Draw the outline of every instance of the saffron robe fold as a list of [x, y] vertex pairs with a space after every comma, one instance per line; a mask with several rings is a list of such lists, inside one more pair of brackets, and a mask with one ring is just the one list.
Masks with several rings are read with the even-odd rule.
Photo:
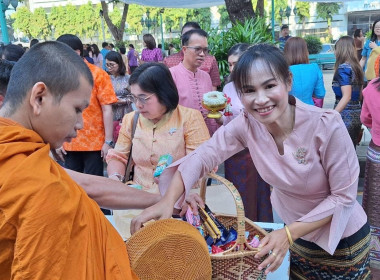
[[96, 202], [89, 198], [83, 189], [72, 180], [62, 167], [49, 157], [50, 145], [44, 143], [42, 139], [36, 132], [27, 129], [8, 119], [0, 118], [0, 279], [87, 279], [91, 280], [104, 279], [138, 279], [130, 268], [129, 260], [125, 245], [119, 235], [100, 210]]

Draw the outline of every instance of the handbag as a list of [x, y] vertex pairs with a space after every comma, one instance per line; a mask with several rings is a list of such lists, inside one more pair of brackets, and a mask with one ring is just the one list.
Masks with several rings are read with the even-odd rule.
[[139, 112], [137, 111], [134, 116], [133, 121], [131, 137], [131, 144], [129, 156], [126, 167], [125, 177], [124, 178], [124, 182], [132, 181], [133, 179], [134, 172], [132, 164], [132, 157], [133, 139], [134, 135], [136, 130], [138, 118], [139, 118]]

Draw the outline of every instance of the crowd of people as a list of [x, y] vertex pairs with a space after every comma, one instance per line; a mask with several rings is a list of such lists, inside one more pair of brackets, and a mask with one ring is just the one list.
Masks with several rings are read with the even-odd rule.
[[[334, 110], [322, 109], [326, 91], [322, 72], [317, 64], [309, 63], [309, 53], [304, 39], [290, 36], [288, 26], [282, 26], [278, 46], [263, 43], [254, 45], [240, 43], [232, 47], [227, 54], [230, 74], [226, 79], [223, 90], [216, 59], [209, 53], [207, 33], [195, 22], [186, 22], [181, 31], [181, 47], [178, 52], [171, 43], [167, 57], [150, 33], [143, 36], [144, 47], [140, 54], [133, 45], [116, 49], [113, 44], [103, 42], [101, 50], [96, 44], [84, 44], [76, 35], [64, 34], [55, 41], [40, 42], [33, 40], [28, 51], [15, 44], [0, 47], [0, 249], [0, 278], [45, 279], [54, 274], [61, 279], [74, 279], [78, 274], [87, 279], [138, 279], [129, 266], [128, 255], [123, 242], [150, 220], [170, 218], [175, 208], [191, 207], [195, 213], [204, 203], [198, 195], [189, 193], [205, 175], [224, 163], [225, 177], [233, 183], [242, 195], [247, 217], [255, 221], [273, 222], [273, 208], [285, 223], [285, 228], [272, 231], [261, 242], [258, 258], [266, 257], [258, 268], [267, 274], [278, 269], [289, 249], [292, 279], [321, 279], [328, 275], [345, 279], [370, 279], [372, 273], [380, 269], [380, 252], [373, 244], [380, 241], [380, 207], [377, 199], [380, 194], [380, 99], [376, 97], [380, 92], [380, 20], [373, 23], [371, 38], [365, 41], [361, 29], [353, 37], [343, 36], [335, 44], [336, 63], [331, 87], [336, 97]], [[372, 139], [369, 145], [362, 207], [356, 200], [359, 177], [359, 165], [355, 150], [359, 143], [362, 123], [371, 129]], [[217, 119], [207, 118], [208, 111], [202, 106], [203, 94], [219, 89], [230, 98], [231, 111]], [[113, 216], [120, 235], [109, 223], [104, 214]], [[156, 168], [166, 160], [169, 166], [161, 173]]]

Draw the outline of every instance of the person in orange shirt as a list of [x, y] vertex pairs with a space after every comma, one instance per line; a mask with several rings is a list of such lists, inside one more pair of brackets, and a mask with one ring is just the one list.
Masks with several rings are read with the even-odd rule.
[[[89, 198], [83, 189], [71, 179], [64, 169], [49, 156], [50, 149], [55, 149], [74, 138], [83, 125], [82, 113], [89, 105], [93, 83], [93, 76], [84, 61], [68, 46], [59, 42], [44, 42], [35, 46], [21, 58], [13, 68], [8, 86], [4, 104], [0, 111], [0, 279], [87, 279], [91, 280], [112, 279], [138, 279], [130, 267], [128, 254], [122, 239], [100, 210], [96, 202]], [[136, 189], [123, 187], [128, 194], [125, 198], [131, 208], [144, 208], [158, 200], [156, 196]], [[102, 182], [108, 182], [115, 186], [124, 184], [105, 178], [98, 178]], [[80, 174], [89, 177], [91, 182], [95, 176]]]
[[[113, 117], [112, 104], [117, 102], [118, 100], [114, 91], [111, 80], [108, 74], [100, 68], [85, 61], [93, 76], [94, 84], [89, 105], [83, 112], [83, 117], [84, 121], [83, 128], [78, 133], [76, 138], [69, 143], [64, 143], [63, 148], [60, 148], [57, 152], [64, 161], [64, 166], [69, 169], [79, 172], [92, 175], [103, 176], [103, 161], [109, 149], [114, 146], [113, 139]], [[59, 37], [57, 40], [68, 45], [82, 57], [83, 55], [83, 45], [81, 41], [76, 35], [66, 34]], [[110, 214], [109, 210], [103, 209], [104, 214]]]

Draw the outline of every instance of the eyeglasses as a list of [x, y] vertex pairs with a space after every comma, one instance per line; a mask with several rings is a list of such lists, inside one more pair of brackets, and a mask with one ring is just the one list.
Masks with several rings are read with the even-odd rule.
[[106, 66], [108, 68], [112, 68], [117, 66], [119, 64], [115, 64], [107, 63]]
[[194, 50], [196, 54], [200, 54], [202, 52], [206, 55], [208, 54], [209, 50], [208, 48], [197, 47], [187, 46], [185, 47], [189, 48], [194, 49]]
[[132, 94], [131, 93], [128, 97], [132, 100], [131, 101], [136, 104], [138, 100], [140, 103], [141, 104], [146, 104], [147, 100], [154, 95], [154, 93], [146, 97], [139, 97], [135, 96]]

